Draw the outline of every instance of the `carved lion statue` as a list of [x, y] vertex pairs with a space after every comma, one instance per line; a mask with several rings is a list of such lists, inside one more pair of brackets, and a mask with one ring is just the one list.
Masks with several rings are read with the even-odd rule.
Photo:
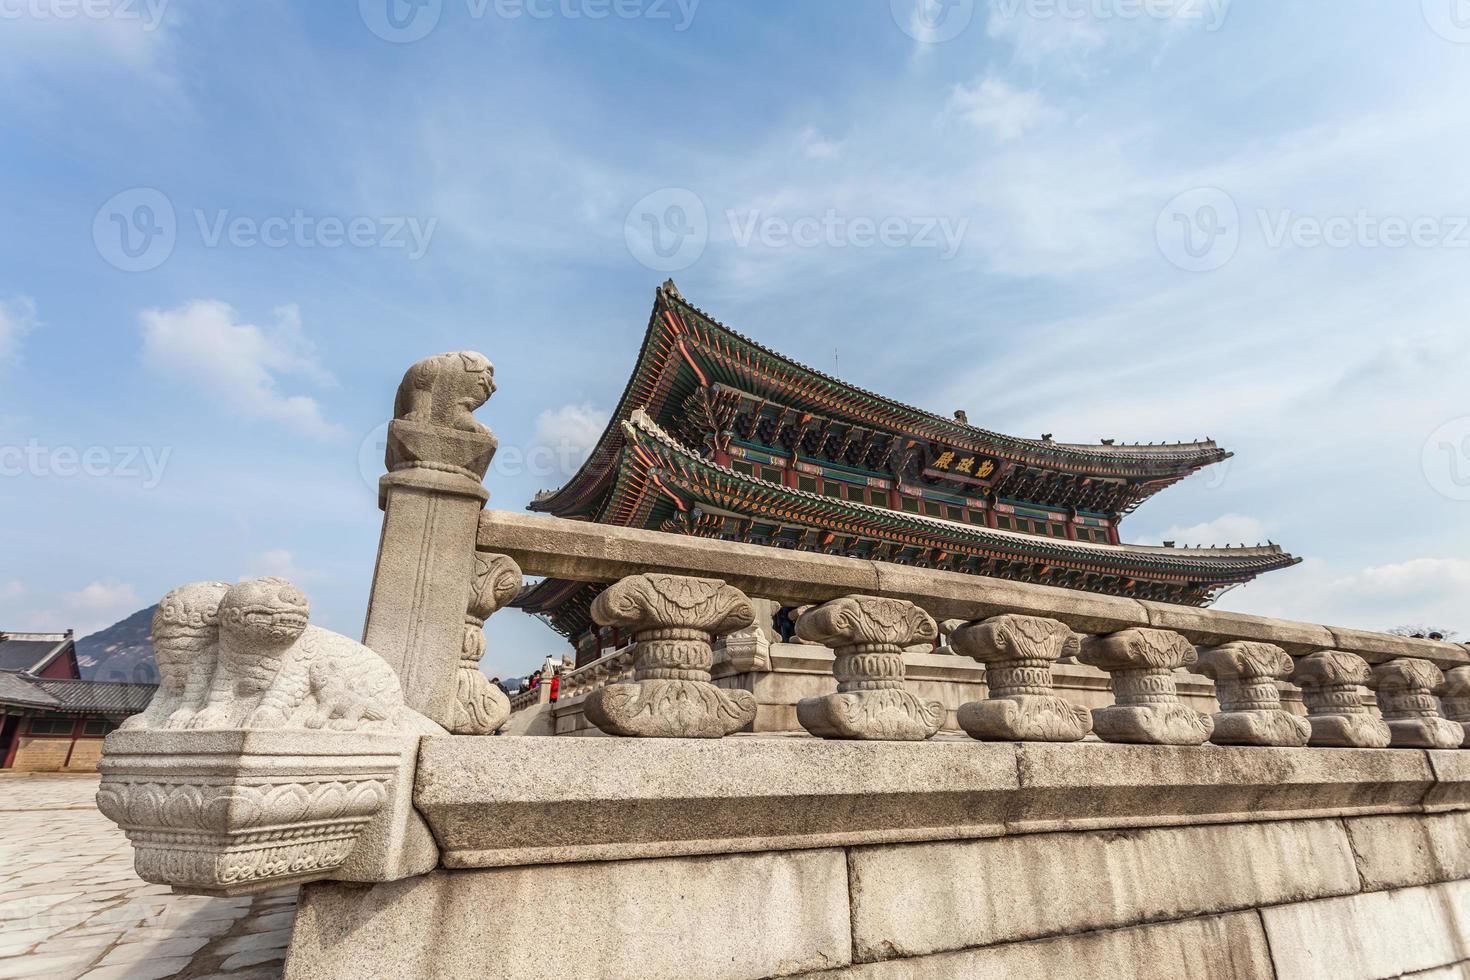
[[488, 429], [473, 417], [473, 412], [485, 403], [496, 390], [493, 364], [478, 352], [467, 351], [441, 354], [417, 362], [406, 373], [397, 391], [394, 415], [398, 419], [487, 434]]
[[442, 734], [444, 729], [405, 705], [398, 678], [390, 666], [372, 650], [344, 636], [309, 625], [310, 606], [305, 596], [287, 580], [270, 576], [226, 586], [221, 583], [192, 583], [166, 595], [154, 620], [153, 639], [164, 682], [147, 710], [125, 722], [123, 727], [153, 729], [275, 729], [290, 728]]

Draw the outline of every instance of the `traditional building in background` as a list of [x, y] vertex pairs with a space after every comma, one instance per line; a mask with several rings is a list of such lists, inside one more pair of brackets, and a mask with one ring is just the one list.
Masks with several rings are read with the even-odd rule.
[[73, 632], [58, 633], [0, 633], [0, 768], [35, 771], [94, 770], [101, 751], [103, 738], [125, 718], [145, 708], [157, 685], [97, 682], [81, 679]]
[[[659, 288], [642, 349], [610, 424], [583, 466], [564, 487], [539, 495], [530, 508], [560, 517], [857, 557], [1191, 605], [1206, 605], [1226, 589], [1300, 561], [1277, 546], [1184, 548], [1120, 543], [1120, 520], [1157, 492], [1231, 455], [1210, 440], [1173, 444], [1073, 444], [1008, 436], [971, 426], [962, 411], [947, 419], [888, 399], [796, 363], [730, 330], [686, 301], [671, 281]], [[525, 590], [515, 605], [543, 616], [577, 645], [579, 666], [620, 640], [597, 632], [588, 611], [601, 586], [551, 579]]]

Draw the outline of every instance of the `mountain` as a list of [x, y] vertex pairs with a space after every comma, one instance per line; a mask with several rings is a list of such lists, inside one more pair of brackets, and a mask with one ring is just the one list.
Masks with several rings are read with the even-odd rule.
[[77, 656], [83, 679], [105, 681], [118, 681], [140, 683], [157, 683], [158, 675], [150, 636], [151, 622], [156, 605], [137, 612], [111, 626], [76, 641]]

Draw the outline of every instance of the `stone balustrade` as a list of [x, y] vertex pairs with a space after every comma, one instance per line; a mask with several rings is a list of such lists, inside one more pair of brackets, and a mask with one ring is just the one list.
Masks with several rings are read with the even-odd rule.
[[[746, 691], [720, 689], [711, 684], [712, 640], [751, 627], [751, 603], [741, 588], [798, 610], [797, 639], [832, 649], [836, 693], [802, 699], [795, 709], [802, 729], [823, 739], [924, 741], [941, 730], [945, 708], [908, 690], [903, 651], [938, 639], [937, 617], [945, 619], [950, 652], [986, 664], [987, 697], [958, 705], [958, 724], [976, 740], [1072, 742], [1092, 734], [1103, 741], [1164, 745], [1320, 746], [1448, 748], [1466, 741], [1464, 718], [1470, 715], [1470, 657], [1456, 645], [1107, 596], [817, 554], [800, 553], [488, 510], [481, 518], [478, 547], [516, 562], [529, 573], [612, 584], [591, 611], [597, 623], [633, 632], [635, 645], [566, 676], [562, 695], [585, 698], [584, 713], [604, 733], [635, 736], [720, 737], [748, 727], [754, 711]], [[1074, 658], [1109, 675], [1114, 704], [1087, 709], [1059, 697], [1052, 685], [1052, 664]], [[1176, 685], [1189, 667], [1213, 679], [1220, 711], [1211, 714], [1182, 703]], [[1300, 684], [1309, 718], [1301, 718], [1282, 705], [1282, 684]], [[1381, 719], [1362, 695], [1363, 686], [1376, 689], [1384, 707]], [[1442, 710], [1434, 691], [1449, 701]]]

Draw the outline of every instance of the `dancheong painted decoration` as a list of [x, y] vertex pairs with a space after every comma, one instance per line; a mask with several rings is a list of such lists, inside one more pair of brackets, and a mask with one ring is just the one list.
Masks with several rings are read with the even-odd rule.
[[[1119, 520], [1158, 491], [1231, 455], [1209, 440], [1166, 445], [1071, 444], [1003, 435], [901, 404], [792, 361], [723, 326], [685, 300], [671, 281], [659, 289], [638, 361], [606, 431], [581, 469], [560, 489], [538, 495], [530, 509], [567, 518], [857, 557], [1190, 605], [1205, 605], [1227, 588], [1300, 561], [1277, 546], [1184, 548], [1119, 543]], [[544, 618], [579, 645], [579, 660], [595, 657], [601, 646], [587, 610], [601, 586], [552, 579], [526, 589], [515, 604]]]

